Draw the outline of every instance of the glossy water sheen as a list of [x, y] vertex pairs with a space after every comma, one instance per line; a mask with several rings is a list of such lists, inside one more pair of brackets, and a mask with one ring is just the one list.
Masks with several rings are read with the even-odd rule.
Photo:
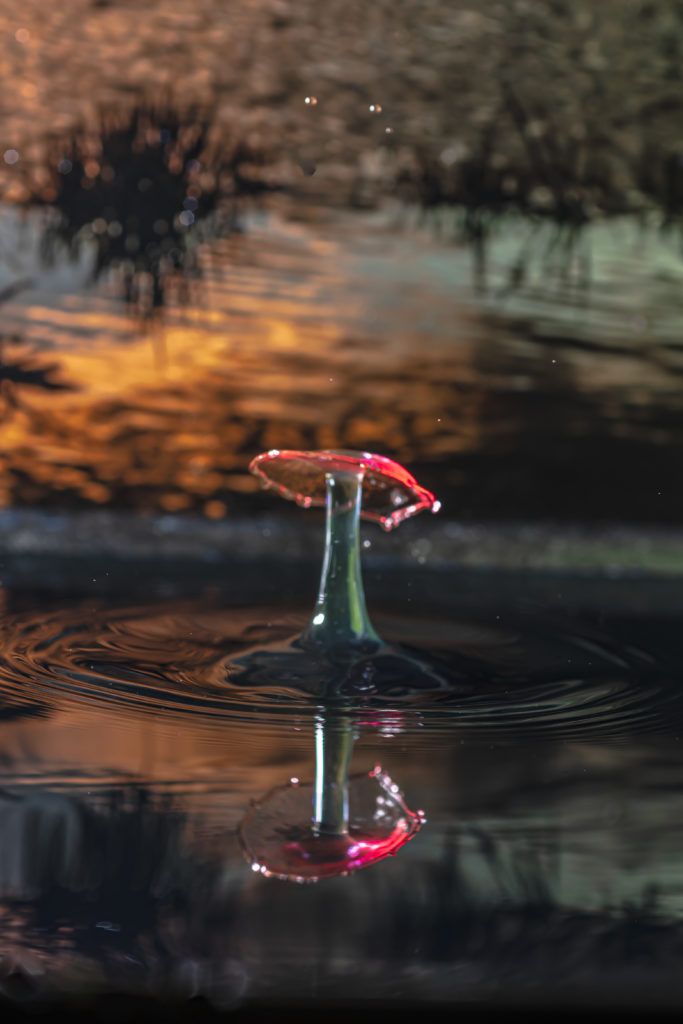
[[[377, 619], [383, 635], [397, 643], [351, 663], [331, 664], [324, 653], [293, 647], [287, 639], [298, 619], [273, 609], [251, 608], [221, 609], [169, 602], [145, 607], [94, 609], [88, 605], [58, 612], [9, 616], [3, 621], [0, 682], [8, 713], [31, 709], [37, 700], [64, 706], [116, 706], [127, 714], [252, 720], [256, 725], [282, 717], [307, 720], [329, 697], [364, 721], [388, 721], [392, 729], [454, 728], [512, 739], [525, 732], [566, 736], [626, 736], [645, 731], [669, 729], [683, 720], [683, 693], [674, 674], [649, 650], [627, 645], [596, 628], [575, 629], [545, 619], [536, 611], [511, 616], [507, 622], [451, 619], [421, 621], [419, 616]], [[336, 669], [341, 681], [336, 692], [328, 690], [329, 674]], [[264, 683], [258, 671], [258, 658], [265, 659]]]
[[[447, 683], [419, 691], [410, 678], [398, 678], [388, 691], [346, 693], [323, 720], [316, 690], [284, 677], [280, 687], [238, 687], [230, 671], [236, 657], [256, 645], [284, 643], [305, 624], [310, 597], [261, 574], [262, 590], [244, 607], [229, 586], [194, 596], [90, 596], [6, 590], [0, 673], [0, 967], [3, 991], [18, 999], [114, 990], [184, 999], [199, 993], [216, 1006], [289, 998], [319, 1006], [346, 998], [351, 984], [358, 999], [472, 1001], [645, 1003], [683, 1004], [680, 976], [683, 823], [683, 703], [679, 641], [682, 612], [676, 592], [645, 581], [611, 588], [577, 580], [545, 585], [545, 599], [531, 604], [532, 585], [495, 576], [463, 579], [460, 592], [439, 575], [396, 577], [392, 604], [374, 593], [378, 627], [388, 641], [434, 667]], [[321, 723], [349, 730], [355, 741], [349, 763], [349, 828], [335, 837], [315, 835], [316, 763]], [[404, 797], [390, 791], [389, 814], [377, 817], [378, 778], [369, 774], [379, 764]], [[317, 886], [292, 885], [282, 879], [321, 879]], [[425, 592], [430, 598], [405, 604], [405, 594]]]

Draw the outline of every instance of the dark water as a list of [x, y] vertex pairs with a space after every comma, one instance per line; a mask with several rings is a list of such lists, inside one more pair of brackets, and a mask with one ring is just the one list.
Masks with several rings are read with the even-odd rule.
[[[578, 623], [574, 625], [533, 608], [484, 617], [465, 613], [426, 617], [425, 610], [408, 608], [403, 615], [377, 616], [378, 629], [392, 651], [406, 653], [389, 684], [352, 688], [336, 702], [340, 711], [400, 730], [405, 722], [407, 727], [490, 735], [502, 742], [530, 732], [579, 739], [585, 734], [624, 736], [683, 726], [683, 696], [676, 681], [676, 663], [639, 646], [636, 638]], [[110, 707], [137, 716], [206, 718], [209, 723], [237, 720], [258, 728], [270, 722], [287, 728], [288, 718], [312, 720], [325, 703], [287, 677], [271, 671], [264, 686], [241, 671], [240, 658], [255, 648], [278, 650], [277, 644], [301, 632], [308, 620], [304, 609], [298, 615], [290, 608], [230, 607], [166, 602], [150, 606], [94, 609], [90, 603], [51, 613], [4, 615], [0, 680], [5, 697], [17, 715], [27, 698], [32, 709], [36, 700], [99, 709]], [[433, 675], [418, 675], [417, 665], [430, 666]], [[416, 666], [412, 675], [408, 658], [412, 653]]]
[[101, 565], [73, 577], [70, 596], [10, 585], [4, 592], [1, 675], [0, 882], [2, 991], [14, 1000], [42, 1000], [107, 991], [181, 1000], [200, 995], [216, 1007], [288, 1001], [314, 1007], [354, 999], [432, 1003], [563, 1003], [679, 1005], [682, 887], [678, 802], [683, 792], [680, 625], [683, 608], [673, 583], [640, 580], [629, 585], [563, 578], [540, 580], [472, 573], [455, 582], [434, 571], [368, 575], [370, 608], [385, 637], [438, 659], [453, 688], [417, 699], [407, 678], [405, 693], [354, 699], [342, 712], [356, 735], [351, 770], [362, 775], [380, 764], [427, 821], [405, 849], [357, 873], [304, 887], [254, 874], [237, 835], [251, 803], [294, 778], [310, 783], [314, 770], [314, 730], [324, 709], [294, 690], [244, 693], [230, 686], [225, 667], [237, 651], [296, 632], [305, 618], [310, 587], [308, 577], [228, 565], [183, 594], [182, 576], [160, 580], [132, 569], [122, 582], [91, 588]]

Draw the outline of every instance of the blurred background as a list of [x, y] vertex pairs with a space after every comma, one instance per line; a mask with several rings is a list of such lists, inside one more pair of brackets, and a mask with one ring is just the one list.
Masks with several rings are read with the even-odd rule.
[[677, 0], [503, 0], [482, 5], [468, 0], [297, 0], [147, 0], [64, 0], [60, 4], [0, 2], [0, 107], [0, 501], [4, 507], [181, 514], [219, 521], [273, 507], [246, 471], [249, 458], [267, 447], [362, 447], [398, 458], [443, 499], [446, 516], [459, 519], [672, 524], [683, 516], [683, 419], [681, 309], [683, 226], [683, 11]]

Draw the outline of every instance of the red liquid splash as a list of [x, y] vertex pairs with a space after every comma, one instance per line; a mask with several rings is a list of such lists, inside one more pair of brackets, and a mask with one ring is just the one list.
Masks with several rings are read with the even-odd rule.
[[333, 473], [355, 473], [363, 475], [361, 517], [378, 523], [387, 531], [393, 529], [406, 519], [424, 510], [439, 511], [440, 503], [433, 494], [420, 485], [406, 469], [396, 462], [383, 456], [364, 452], [304, 451], [275, 450], [261, 454], [252, 460], [249, 468], [267, 488], [273, 489], [281, 496], [295, 501], [303, 507], [324, 506], [326, 498], [326, 475]]

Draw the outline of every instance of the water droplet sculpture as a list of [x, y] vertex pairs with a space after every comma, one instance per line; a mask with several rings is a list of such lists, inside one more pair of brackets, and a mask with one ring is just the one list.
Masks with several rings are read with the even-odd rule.
[[229, 682], [237, 686], [288, 685], [319, 696], [325, 700], [362, 698], [409, 676], [419, 688], [439, 688], [443, 683], [425, 661], [384, 643], [372, 625], [367, 611], [361, 573], [359, 527], [361, 518], [379, 523], [387, 531], [424, 509], [439, 511], [439, 502], [402, 467], [388, 458], [368, 453], [325, 451], [270, 451], [256, 456], [249, 468], [266, 487], [306, 508], [325, 505], [326, 513], [325, 548], [318, 596], [313, 614], [305, 630], [287, 644], [253, 649], [234, 659]]
[[276, 788], [251, 806], [240, 826], [240, 838], [245, 855], [254, 871], [266, 876], [302, 883], [346, 875], [396, 854], [417, 832], [424, 822], [424, 814], [408, 808], [398, 787], [380, 767], [356, 776], [348, 775], [353, 744], [352, 723], [348, 717], [322, 715], [315, 723], [316, 778], [312, 784], [301, 783], [296, 778]]
[[316, 748], [315, 783], [303, 786], [297, 779], [275, 789], [249, 810], [240, 829], [242, 845], [253, 869], [265, 875], [302, 883], [347, 874], [393, 855], [419, 830], [424, 816], [409, 810], [399, 789], [379, 767], [361, 776], [349, 777], [353, 738], [351, 718], [339, 712], [340, 705], [348, 710], [382, 687], [407, 678], [421, 686], [440, 687], [443, 683], [421, 658], [385, 644], [372, 625], [366, 607], [360, 564], [359, 524], [361, 517], [378, 522], [387, 531], [423, 509], [439, 510], [439, 502], [403, 468], [389, 459], [367, 453], [325, 451], [305, 452], [272, 450], [255, 458], [249, 467], [267, 487], [304, 507], [326, 506], [325, 548], [319, 590], [314, 612], [304, 631], [286, 644], [250, 650], [234, 660], [229, 679], [233, 685], [295, 686], [320, 697], [321, 710], [315, 726]]

